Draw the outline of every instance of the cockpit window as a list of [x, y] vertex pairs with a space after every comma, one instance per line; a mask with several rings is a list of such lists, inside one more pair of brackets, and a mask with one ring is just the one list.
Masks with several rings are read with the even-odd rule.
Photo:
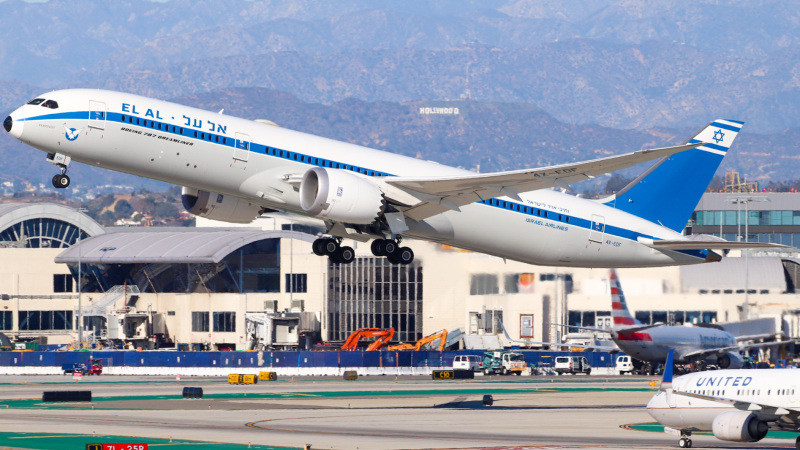
[[58, 108], [58, 104], [56, 101], [52, 100], [47, 100], [40, 106], [46, 107], [52, 109], [56, 109]]
[[41, 98], [36, 98], [27, 103], [29, 105], [38, 105], [45, 101], [45, 99]]

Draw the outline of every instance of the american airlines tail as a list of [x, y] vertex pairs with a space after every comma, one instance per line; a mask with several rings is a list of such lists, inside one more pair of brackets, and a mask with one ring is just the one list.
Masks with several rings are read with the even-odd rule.
[[705, 144], [690, 150], [663, 158], [610, 199], [604, 201], [604, 204], [640, 217], [678, 232], [682, 231], [724, 157], [743, 125], [740, 121], [718, 119], [707, 126], [692, 138], [688, 143], [704, 142]]
[[620, 286], [615, 269], [611, 269], [610, 274], [610, 287], [612, 302], [612, 315], [615, 328], [623, 328], [629, 326], [639, 326], [643, 325], [640, 321], [636, 320], [634, 316], [630, 313], [627, 306], [624, 294]]

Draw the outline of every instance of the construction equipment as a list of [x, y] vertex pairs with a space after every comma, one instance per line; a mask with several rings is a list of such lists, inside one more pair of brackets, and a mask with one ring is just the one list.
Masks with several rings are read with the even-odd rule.
[[415, 344], [407, 343], [403, 343], [386, 347], [388, 351], [402, 350], [413, 350], [417, 351], [421, 350], [423, 346], [434, 343], [437, 339], [439, 340], [438, 349], [440, 352], [444, 350], [446, 346], [448, 331], [446, 330], [442, 330], [425, 337], [424, 337], [416, 342]]
[[373, 337], [378, 338], [365, 349], [368, 351], [372, 351], [379, 350], [386, 346], [389, 340], [394, 336], [395, 330], [394, 328], [385, 329], [375, 328], [362, 328], [351, 333], [342, 346], [340, 350], [356, 350], [360, 340]]

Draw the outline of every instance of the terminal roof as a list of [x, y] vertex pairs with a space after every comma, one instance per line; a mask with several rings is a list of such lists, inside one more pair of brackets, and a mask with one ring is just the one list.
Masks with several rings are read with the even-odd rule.
[[232, 229], [182, 230], [163, 231], [152, 229], [137, 229], [135, 230], [110, 232], [87, 239], [59, 254], [55, 259], [56, 263], [78, 264], [79, 259], [84, 264], [118, 264], [151, 263], [183, 264], [190, 263], [217, 263], [231, 253], [248, 244], [261, 240], [281, 238], [291, 238], [312, 242], [316, 236], [294, 231], [282, 230], [273, 231]]

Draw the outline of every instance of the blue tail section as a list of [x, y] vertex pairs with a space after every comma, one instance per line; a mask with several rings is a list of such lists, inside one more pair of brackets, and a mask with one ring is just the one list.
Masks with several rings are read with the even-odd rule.
[[689, 143], [705, 142], [705, 144], [693, 149], [663, 158], [604, 204], [659, 224], [678, 232], [682, 231], [724, 157], [743, 125], [743, 122], [719, 119], [710, 124], [692, 138]]
[[671, 388], [671, 384], [673, 379], [673, 368], [674, 364], [673, 357], [674, 350], [670, 348], [667, 359], [665, 362], [663, 376], [661, 384], [661, 389]]

